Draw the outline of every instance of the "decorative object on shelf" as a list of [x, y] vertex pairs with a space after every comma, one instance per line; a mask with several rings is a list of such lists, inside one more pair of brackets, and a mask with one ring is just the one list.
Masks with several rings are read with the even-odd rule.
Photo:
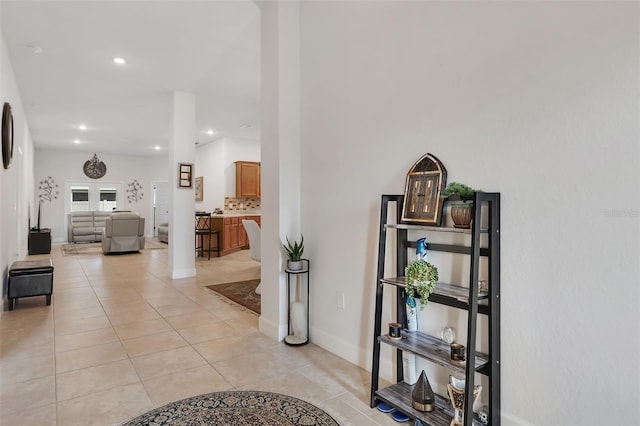
[[457, 362], [465, 361], [465, 346], [461, 344], [457, 343], [451, 343], [450, 348], [450, 359], [453, 361], [459, 361]]
[[291, 316], [290, 316], [293, 335], [302, 341], [307, 340], [306, 325], [306, 320], [307, 316], [304, 304], [302, 303], [300, 295], [301, 290], [300, 281], [300, 276], [296, 274], [296, 281], [295, 300], [290, 307]]
[[203, 177], [201, 176], [195, 178], [195, 201], [203, 201]]
[[404, 202], [402, 212], [402, 222], [436, 226], [440, 226], [442, 217], [443, 201], [440, 195], [445, 185], [447, 172], [443, 164], [436, 157], [429, 153], [427, 153], [414, 164], [407, 175], [405, 186]]
[[45, 179], [40, 181], [38, 189], [42, 192], [39, 195], [39, 199], [42, 201], [46, 201], [50, 202], [54, 199], [57, 199], [59, 194], [58, 188], [58, 184], [56, 184], [54, 179], [50, 175]]
[[137, 180], [133, 180], [128, 186], [126, 190], [127, 194], [127, 201], [130, 203], [136, 203], [143, 198], [142, 186]]
[[107, 168], [104, 162], [98, 159], [97, 154], [94, 153], [93, 157], [85, 162], [83, 166], [83, 170], [86, 176], [92, 179], [97, 179], [101, 178], [106, 174]]
[[430, 412], [434, 410], [435, 406], [435, 396], [426, 375], [425, 371], [423, 369], [416, 383], [412, 392], [412, 407], [417, 410], [423, 412]]
[[407, 351], [403, 351], [402, 355], [404, 378], [404, 382], [410, 385], [414, 385], [418, 379], [416, 369], [416, 358], [415, 354]]
[[193, 184], [193, 177], [192, 175], [193, 165], [188, 163], [178, 163], [178, 188], [192, 188]]
[[438, 271], [437, 267], [430, 263], [425, 261], [415, 261], [409, 263], [405, 268], [405, 291], [408, 298], [420, 298], [420, 307], [421, 311], [427, 304], [429, 295], [436, 289], [438, 278]]
[[302, 269], [302, 256], [304, 249], [304, 239], [301, 234], [301, 242], [294, 241], [293, 245], [286, 236], [286, 244], [283, 244], [284, 249], [290, 259], [287, 262], [287, 267], [289, 270], [296, 271]]
[[3, 107], [2, 118], [2, 153], [4, 169], [8, 169], [11, 163], [13, 154], [13, 144], [14, 146], [13, 138], [14, 134], [13, 127], [13, 119], [11, 105], [7, 102], [5, 102]]
[[402, 324], [395, 322], [389, 324], [389, 336], [391, 339], [398, 340], [402, 338], [401, 335]]
[[[450, 375], [450, 382], [447, 386], [447, 388], [451, 403], [454, 408], [454, 417], [449, 426], [463, 426], [464, 413], [465, 405], [464, 407], [465, 395], [465, 379], [458, 379]], [[482, 387], [479, 385], [474, 385], [473, 396], [471, 400], [471, 410], [479, 397]]]
[[416, 260], [421, 261], [419, 260], [426, 261], [427, 253], [427, 244], [426, 237], [425, 237], [418, 239], [416, 242], [417, 247], [416, 248]]
[[441, 331], [441, 336], [442, 340], [449, 344], [453, 343], [455, 339], [455, 329], [449, 326], [445, 326]]
[[405, 306], [407, 319], [407, 332], [414, 332], [418, 330], [418, 320], [416, 308], [416, 301], [414, 297], [409, 297], [409, 296], [405, 298], [406, 300]]
[[473, 196], [476, 190], [464, 184], [456, 182], [450, 182], [440, 196], [444, 199], [448, 199], [453, 202], [451, 205], [451, 216], [455, 228], [468, 229], [470, 228], [473, 215]]

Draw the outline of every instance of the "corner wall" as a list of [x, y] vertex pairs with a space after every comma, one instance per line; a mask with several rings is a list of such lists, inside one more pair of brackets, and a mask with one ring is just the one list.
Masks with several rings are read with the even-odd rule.
[[[371, 356], [379, 205], [381, 193], [403, 193], [405, 176], [413, 162], [429, 151], [438, 157], [449, 171], [448, 179], [502, 194], [502, 424], [570, 425], [635, 424], [640, 416], [640, 345], [640, 325], [638, 319], [640, 264], [640, 129], [639, 4], [633, 2], [381, 2], [300, 2], [302, 227], [307, 254], [312, 261], [311, 341], [362, 366], [370, 366]], [[450, 320], [445, 316], [433, 316], [428, 326], [438, 330]], [[346, 309], [337, 308], [336, 297], [344, 293]]]

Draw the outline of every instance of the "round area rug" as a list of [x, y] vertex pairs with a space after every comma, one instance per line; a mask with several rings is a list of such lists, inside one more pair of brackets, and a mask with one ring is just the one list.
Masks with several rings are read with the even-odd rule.
[[144, 414], [124, 424], [123, 426], [139, 426], [174, 425], [178, 426], [195, 425], [251, 425], [280, 426], [301, 425], [340, 426], [337, 422], [327, 413], [307, 402], [290, 396], [270, 392], [254, 391], [228, 391], [207, 394], [189, 398], [168, 404]]

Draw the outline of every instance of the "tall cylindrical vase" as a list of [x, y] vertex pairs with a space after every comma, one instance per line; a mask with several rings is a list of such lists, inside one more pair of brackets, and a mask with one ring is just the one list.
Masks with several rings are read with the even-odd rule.
[[418, 322], [416, 304], [415, 298], [411, 297], [406, 297], [406, 305], [407, 327], [407, 332], [416, 332], [418, 328]]

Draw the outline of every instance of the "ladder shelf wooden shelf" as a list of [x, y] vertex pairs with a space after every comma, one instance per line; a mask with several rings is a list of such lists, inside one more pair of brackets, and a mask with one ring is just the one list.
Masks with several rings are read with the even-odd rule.
[[[429, 362], [465, 376], [465, 407], [469, 407], [471, 391], [474, 387], [476, 372], [488, 377], [488, 419], [491, 426], [500, 426], [500, 238], [500, 193], [476, 192], [473, 198], [475, 209], [471, 229], [463, 229], [396, 223], [389, 221], [389, 209], [395, 207], [395, 217], [402, 218], [403, 195], [383, 195], [381, 205], [378, 254], [371, 390], [371, 407], [375, 407], [381, 401], [391, 405], [411, 418], [419, 420], [425, 425], [449, 425], [455, 413], [448, 397], [436, 395], [436, 409], [432, 412], [422, 412], [412, 408], [411, 386], [403, 381], [404, 375], [402, 363], [396, 362], [396, 384], [379, 390], [380, 343], [397, 349], [396, 360], [402, 360], [402, 351], [407, 351]], [[464, 235], [465, 243], [458, 244], [427, 243], [427, 250], [465, 256], [469, 264], [469, 280], [466, 286], [439, 282], [435, 290], [429, 297], [429, 302], [444, 305], [467, 312], [466, 345], [466, 362], [451, 361], [449, 344], [439, 338], [420, 332], [406, 332], [405, 287], [404, 269], [408, 262], [408, 252], [417, 246], [416, 241], [408, 239], [410, 231], [423, 231], [427, 233], [447, 233]], [[383, 288], [390, 286], [396, 290], [396, 322], [403, 324], [402, 339], [393, 339], [382, 333]], [[385, 273], [387, 237], [388, 230], [395, 230], [396, 266], [395, 277]], [[479, 315], [486, 316], [488, 324], [488, 354], [479, 353], [476, 348], [477, 324]], [[487, 258], [486, 287], [479, 291], [480, 258]], [[464, 413], [464, 426], [482, 425], [471, 409], [466, 409]], [[486, 235], [486, 242], [481, 247], [481, 235]]]

